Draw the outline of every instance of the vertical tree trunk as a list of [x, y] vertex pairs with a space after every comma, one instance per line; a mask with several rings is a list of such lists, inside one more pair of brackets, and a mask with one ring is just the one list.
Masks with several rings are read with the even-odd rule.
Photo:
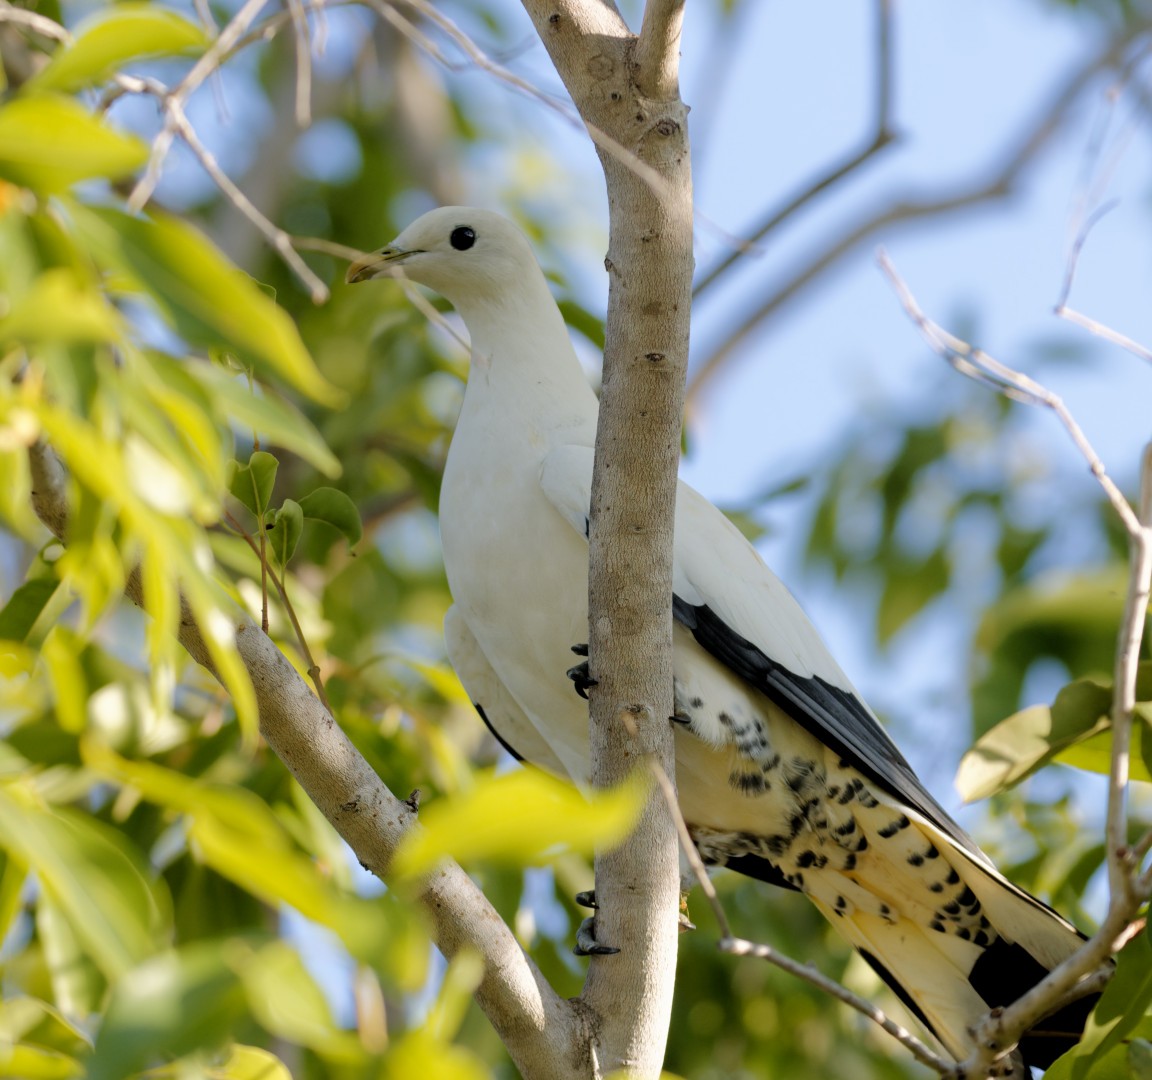
[[[596, 144], [604, 168], [610, 212], [609, 305], [590, 532], [590, 667], [599, 684], [592, 694], [591, 741], [594, 782], [616, 784], [651, 759], [673, 778], [671, 633], [672, 551], [675, 495], [688, 343], [692, 271], [692, 194], [685, 105], [680, 101], [677, 79], [681, 3], [650, 0], [640, 36], [631, 35], [612, 3], [574, 1], [545, 3], [524, 2]], [[622, 950], [618, 956], [593, 957], [582, 997], [592, 1014], [598, 1063], [605, 1072], [624, 1067], [643, 1077], [659, 1075], [667, 1037], [676, 961], [679, 882], [677, 842], [670, 814], [659, 792], [654, 790], [637, 830], [626, 843], [596, 860], [597, 939]]]

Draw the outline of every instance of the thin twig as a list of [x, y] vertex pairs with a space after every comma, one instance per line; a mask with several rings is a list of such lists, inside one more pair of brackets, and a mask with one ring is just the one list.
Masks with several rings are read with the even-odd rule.
[[[444, 315], [434, 307], [412, 282], [405, 275], [401, 266], [393, 266], [388, 274], [400, 283], [410, 301], [425, 317], [450, 335], [466, 352], [470, 350], [470, 343]], [[290, 241], [296, 249], [317, 251], [351, 262], [362, 258], [367, 254], [358, 249], [321, 238], [309, 237], [290, 237]]]
[[297, 127], [305, 130], [311, 123], [312, 70], [308, 18], [302, 0], [286, 0], [294, 31], [296, 63], [295, 104], [295, 116]]
[[[321, 703], [330, 714], [334, 715], [327, 699], [319, 666], [312, 655], [303, 631], [287, 593], [284, 583], [267, 560], [263, 545], [259, 545], [238, 520], [229, 511], [225, 510], [225, 519], [234, 532], [242, 538], [252, 550], [261, 564], [262, 572], [268, 575], [276, 588], [290, 621], [299, 646], [308, 666], [307, 671]], [[266, 624], [262, 631], [268, 632]], [[263, 534], [263, 523], [259, 524]]]
[[17, 7], [5, 0], [0, 0], [0, 23], [10, 23], [26, 27], [43, 36], [68, 44], [72, 43], [73, 37], [66, 28], [48, 17], [26, 9]]
[[1100, 71], [1122, 61], [1134, 38], [1128, 37], [1112, 43], [1071, 75], [1042, 111], [1025, 129], [1026, 134], [1010, 143], [1013, 148], [999, 167], [979, 172], [978, 179], [942, 196], [899, 195], [881, 206], [864, 214], [855, 225], [837, 228], [831, 238], [803, 265], [745, 315], [732, 321], [731, 329], [695, 368], [690, 377], [686, 398], [691, 405], [753, 331], [841, 260], [878, 232], [897, 226], [907, 227], [928, 217], [938, 217], [1011, 195], [1028, 167], [1056, 134], [1070, 108]]
[[892, 45], [893, 27], [891, 0], [876, 0], [876, 49], [877, 59], [876, 104], [870, 132], [861, 147], [845, 155], [781, 204], [769, 211], [735, 248], [704, 275], [694, 287], [693, 296], [698, 299], [743, 256], [752, 251], [764, 251], [763, 241], [816, 197], [853, 174], [875, 155], [895, 141], [891, 118], [893, 73], [894, 66]]
[[105, 108], [117, 97], [125, 93], [149, 94], [160, 100], [173, 132], [182, 139], [219, 189], [228, 199], [261, 233], [307, 289], [314, 304], [324, 303], [329, 297], [329, 289], [311, 269], [293, 247], [291, 237], [262, 214], [245, 193], [223, 170], [212, 153], [202, 142], [182, 107], [174, 101], [174, 92], [154, 79], [120, 75], [116, 79], [116, 85], [101, 101]]
[[175, 137], [184, 105], [190, 96], [219, 65], [236, 42], [242, 37], [268, 0], [247, 0], [179, 84], [164, 100], [165, 124], [153, 141], [151, 153], [146, 171], [130, 195], [127, 206], [133, 211], [139, 211], [150, 199], [158, 182], [163, 165]]
[[1084, 992], [1084, 981], [1106, 979], [1111, 956], [1131, 937], [1139, 909], [1152, 895], [1152, 870], [1141, 873], [1140, 862], [1152, 841], [1148, 836], [1131, 849], [1127, 842], [1128, 829], [1127, 796], [1130, 748], [1140, 647], [1144, 632], [1152, 579], [1152, 442], [1145, 449], [1142, 462], [1139, 510], [1134, 510], [1105, 471], [1104, 465], [1059, 397], [1040, 384], [943, 330], [924, 315], [906, 284], [899, 276], [883, 251], [879, 262], [907, 313], [931, 347], [958, 370], [1019, 401], [1048, 408], [1055, 412], [1120, 518], [1130, 538], [1130, 565], [1124, 612], [1118, 632], [1111, 719], [1112, 748], [1105, 829], [1109, 888], [1109, 908], [1097, 933], [1009, 1007], [991, 1012], [973, 1029], [973, 1051], [955, 1075], [973, 1080], [987, 1076], [989, 1068], [1007, 1053], [1034, 1023]]
[[846, 1004], [877, 1024], [906, 1048], [919, 1061], [942, 1075], [953, 1074], [956, 1064], [945, 1059], [871, 1003], [855, 994], [834, 980], [825, 976], [810, 965], [802, 964], [778, 952], [770, 946], [741, 939], [728, 937], [718, 943], [721, 950], [735, 956], [748, 956], [765, 960], [812, 985]]
[[951, 334], [925, 316], [907, 285], [899, 275], [885, 252], [880, 250], [877, 257], [879, 265], [891, 284], [906, 312], [931, 347], [962, 374], [991, 386], [1007, 396], [1024, 403], [1048, 408], [1056, 414], [1086, 461], [1131, 536], [1140, 531], [1140, 523], [1132, 507], [1106, 471], [1102, 461], [1060, 397], [1029, 377], [999, 362], [980, 349], [974, 347]]
[[[443, 32], [468, 58], [473, 65], [553, 111], [573, 127], [585, 131], [597, 146], [640, 178], [659, 196], [667, 196], [669, 186], [661, 174], [641, 160], [634, 153], [594, 125], [584, 121], [568, 102], [545, 92], [495, 62], [451, 20], [426, 0], [402, 0]], [[388, 0], [365, 0], [368, 6], [441, 63], [450, 68], [456, 68], [438, 47], [417, 27], [398, 12]]]

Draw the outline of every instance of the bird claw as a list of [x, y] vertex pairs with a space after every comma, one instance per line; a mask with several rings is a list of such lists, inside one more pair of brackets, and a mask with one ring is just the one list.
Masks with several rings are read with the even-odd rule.
[[583, 920], [576, 934], [576, 942], [572, 950], [575, 956], [604, 956], [617, 954], [621, 951], [617, 948], [600, 944], [595, 938], [595, 916], [591, 916]]
[[590, 676], [589, 669], [589, 663], [587, 660], [567, 670], [566, 675], [574, 684], [576, 691], [581, 698], [588, 700], [587, 690], [598, 685], [598, 681]]
[[575, 902], [580, 906], [594, 910], [598, 909], [598, 904], [596, 898], [595, 889], [578, 892], [574, 898]]
[[578, 656], [587, 657], [589, 654], [589, 647], [588, 643], [581, 643], [570, 646], [571, 652]]

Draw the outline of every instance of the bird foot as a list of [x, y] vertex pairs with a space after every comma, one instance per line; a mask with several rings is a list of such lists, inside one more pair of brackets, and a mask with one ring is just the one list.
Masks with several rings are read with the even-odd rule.
[[[589, 661], [585, 660], [581, 663], [570, 668], [566, 672], [567, 676], [574, 684], [576, 691], [582, 699], [588, 700], [587, 690], [598, 685], [598, 681], [590, 676]], [[572, 646], [574, 652], [578, 655], [585, 655], [587, 651], [587, 645], [581, 646]]]
[[584, 919], [576, 933], [576, 942], [572, 950], [575, 956], [604, 956], [617, 954], [621, 951], [617, 948], [601, 944], [596, 940], [595, 931], [596, 919], [594, 915]]

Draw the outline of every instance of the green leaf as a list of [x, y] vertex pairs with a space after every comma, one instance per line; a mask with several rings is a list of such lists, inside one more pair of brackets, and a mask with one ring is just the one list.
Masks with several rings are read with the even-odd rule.
[[1045, 1074], [1046, 1080], [1083, 1080], [1113, 1074], [1112, 1061], [1101, 1067], [1111, 1051], [1120, 1051], [1120, 1076], [1124, 1075], [1124, 1041], [1128, 1036], [1147, 1024], [1145, 1013], [1152, 1004], [1152, 948], [1146, 931], [1136, 935], [1119, 954], [1116, 971], [1087, 1022], [1081, 1042], [1056, 1062]]
[[22, 1080], [72, 1080], [86, 1075], [84, 1067], [75, 1058], [57, 1051], [30, 1044], [20, 1043], [13, 1045], [0, 1045], [0, 1076], [18, 1077]]
[[57, 342], [65, 344], [119, 342], [123, 336], [123, 320], [98, 289], [83, 280], [74, 271], [63, 268], [53, 268], [41, 272], [0, 321], [0, 340], [28, 343]]
[[281, 507], [267, 516], [271, 523], [265, 527], [270, 552], [277, 563], [282, 567], [286, 565], [294, 553], [303, 529], [303, 515], [299, 503], [287, 498]]
[[231, 1047], [227, 1060], [211, 1068], [211, 1080], [292, 1080], [292, 1076], [286, 1065], [271, 1052], [258, 1047], [235, 1044]]
[[611, 847], [620, 843], [633, 828], [647, 795], [647, 785], [636, 779], [613, 790], [585, 796], [574, 786], [532, 768], [498, 775], [489, 774], [479, 779], [472, 790], [433, 804], [421, 813], [421, 827], [407, 832], [394, 859], [393, 870], [398, 878], [412, 878], [426, 873], [447, 856], [460, 860], [495, 859], [522, 866], [538, 862], [552, 849], [562, 846], [590, 855], [597, 846]]
[[444, 1042], [424, 1028], [406, 1032], [387, 1053], [382, 1075], [385, 1080], [410, 1080], [414, 1077], [435, 1077], [439, 1080], [489, 1080], [491, 1072], [473, 1052], [463, 1047]]
[[[1107, 723], [1098, 731], [1060, 751], [1053, 760], [1057, 763], [1108, 776], [1111, 769], [1112, 745], [1113, 741], [1111, 724]], [[1152, 781], [1152, 776], [1147, 759], [1152, 748], [1152, 737], [1148, 737], [1149, 728], [1146, 723], [1137, 722], [1133, 727], [1129, 763], [1129, 775], [1132, 780], [1147, 782]]]
[[289, 449], [329, 477], [336, 477], [341, 471], [340, 464], [309, 419], [289, 402], [272, 397], [233, 374], [209, 364], [193, 364], [187, 370], [212, 396], [223, 413], [238, 425], [260, 434], [262, 443], [272, 443]]
[[968, 802], [983, 798], [1016, 784], [1074, 744], [1095, 734], [1108, 724], [1107, 715], [1111, 707], [1112, 688], [1090, 679], [1081, 679], [1062, 688], [1051, 707], [1040, 705], [1028, 707], [1005, 719], [981, 736], [961, 761], [955, 784], [962, 797]]
[[223, 1043], [244, 1014], [244, 996], [239, 979], [229, 962], [234, 949], [227, 943], [206, 941], [155, 956], [128, 973], [115, 984], [88, 1066], [88, 1080], [121, 1080], [153, 1062], [153, 1058], [180, 1056], [202, 1048], [213, 1048]]
[[12, 787], [0, 788], [0, 842], [10, 855], [35, 871], [42, 885], [68, 920], [85, 951], [109, 978], [117, 977], [154, 950], [158, 937], [163, 931], [163, 915], [140, 865], [128, 857], [124, 848], [110, 839], [110, 829], [77, 812], [44, 810], [27, 798], [19, 798]]
[[270, 502], [278, 468], [278, 461], [272, 454], [262, 451], [254, 451], [246, 465], [241, 466], [238, 462], [234, 462], [228, 484], [229, 491], [235, 497], [257, 517], [262, 517]]
[[299, 505], [304, 517], [310, 519], [324, 521], [340, 531], [352, 547], [362, 539], [363, 531], [360, 515], [356, 505], [346, 493], [331, 487], [319, 487], [299, 500]]
[[313, 1050], [330, 1062], [356, 1063], [363, 1054], [358, 1040], [352, 1033], [340, 1029], [335, 1022], [326, 998], [309, 973], [296, 950], [285, 942], [279, 941], [264, 946], [245, 961], [240, 970], [253, 1014], [269, 1033]]
[[172, 11], [144, 3], [123, 3], [92, 15], [77, 26], [73, 41], [56, 52], [49, 63], [28, 81], [26, 89], [71, 91], [104, 80], [123, 67], [126, 62], [175, 55], [196, 55], [208, 45], [208, 37], [202, 29]]
[[78, 181], [94, 178], [117, 178], [132, 172], [147, 160], [148, 148], [140, 139], [109, 128], [75, 100], [58, 95], [38, 95], [13, 99], [0, 108], [0, 177], [45, 194], [61, 192]]
[[317, 370], [288, 314], [267, 296], [199, 231], [177, 218], [157, 211], [150, 218], [134, 217], [114, 209], [88, 207], [73, 203], [69, 208], [79, 233], [103, 264], [127, 274], [146, 292], [180, 335], [193, 344], [206, 348], [220, 347], [262, 373], [274, 375], [323, 404], [338, 405], [343, 397]]
[[18, 586], [0, 612], [0, 639], [19, 642], [24, 641], [39, 617], [62, 585], [53, 578], [39, 577], [25, 582]]

